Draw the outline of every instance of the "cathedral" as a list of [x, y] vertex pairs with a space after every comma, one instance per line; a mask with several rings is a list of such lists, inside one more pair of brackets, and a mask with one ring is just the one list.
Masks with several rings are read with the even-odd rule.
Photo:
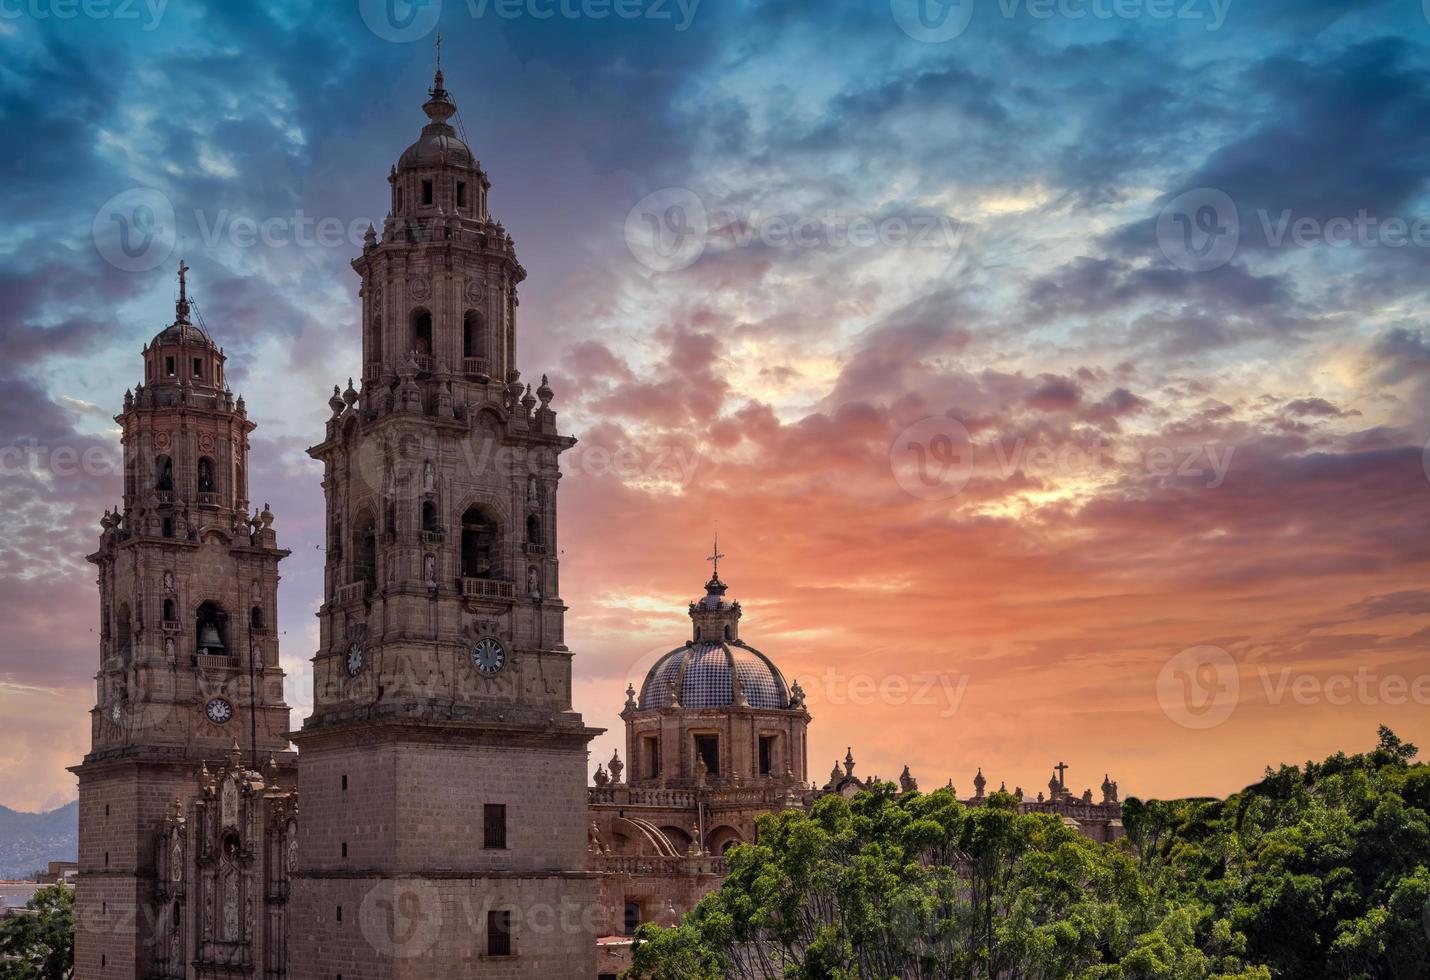
[[[225, 381], [225, 354], [194, 309], [181, 262], [174, 321], [142, 349], [142, 381], [123, 397], [123, 502], [104, 514], [94, 563], [100, 595], [100, 657], [89, 754], [76, 767], [81, 812], [75, 974], [79, 980], [459, 980], [463, 978], [616, 978], [629, 962], [630, 936], [642, 921], [673, 922], [722, 880], [728, 848], [755, 839], [758, 816], [865, 788], [850, 751], [822, 785], [809, 772], [805, 694], [741, 634], [742, 611], [715, 569], [689, 611], [692, 632], [624, 693], [625, 750], [589, 774], [589, 743], [597, 734], [572, 707], [572, 652], [566, 644], [558, 558], [560, 455], [576, 441], [560, 430], [546, 378], [533, 389], [516, 368], [518, 287], [525, 277], [510, 235], [488, 212], [489, 179], [450, 121], [457, 110], [438, 71], [423, 110], [429, 122], [389, 171], [390, 209], [380, 234], [371, 227], [353, 267], [361, 282], [361, 386], [334, 387], [322, 439], [308, 451], [323, 467], [326, 566], [311, 715], [295, 730], [285, 698], [276, 627], [280, 548], [272, 511], [249, 498], [249, 437], [256, 427]], [[1070, 792], [1059, 764], [1045, 794], [1022, 802], [1104, 841], [1121, 835], [1117, 785], [1104, 778], [1101, 801]], [[984, 802], [986, 780], [979, 771], [970, 805]], [[898, 790], [918, 788], [906, 766]]]

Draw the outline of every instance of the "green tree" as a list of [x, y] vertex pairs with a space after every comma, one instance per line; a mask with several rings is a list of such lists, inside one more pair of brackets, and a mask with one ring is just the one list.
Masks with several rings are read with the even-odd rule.
[[70, 980], [74, 974], [74, 936], [73, 891], [65, 885], [58, 884], [38, 890], [26, 905], [27, 912], [12, 916], [0, 922], [0, 980]]

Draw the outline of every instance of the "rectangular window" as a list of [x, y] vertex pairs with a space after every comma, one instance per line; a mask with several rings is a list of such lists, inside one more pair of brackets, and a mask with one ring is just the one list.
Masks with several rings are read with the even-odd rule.
[[403, 189], [398, 186], [396, 194], [396, 209], [399, 213], [402, 211], [403, 203]]
[[459, 210], [467, 208], [467, 186], [465, 182], [458, 181], [456, 185], [456, 206]]
[[644, 751], [645, 767], [645, 774], [647, 778], [657, 778], [661, 773], [660, 743], [658, 736], [646, 736], [642, 742]]
[[194, 358], [192, 364], [193, 367], [192, 374], [194, 378], [203, 379], [203, 363], [201, 358]]
[[719, 762], [719, 738], [715, 735], [695, 735], [695, 742], [696, 751], [708, 773], [712, 775], [718, 775], [720, 771]]
[[759, 775], [769, 776], [772, 772], [775, 737], [771, 736], [761, 736], [759, 740]]
[[506, 806], [502, 804], [485, 804], [484, 809], [484, 849], [505, 849], [507, 845], [507, 827]]
[[173, 356], [165, 356], [165, 375], [172, 378], [176, 373], [175, 360]]
[[431, 205], [433, 202], [433, 182], [429, 180], [425, 180], [421, 182], [422, 202], [423, 205]]
[[341, 777], [341, 789], [345, 792], [348, 788], [348, 777], [345, 773]]
[[489, 956], [510, 956], [512, 948], [511, 935], [511, 918], [509, 910], [488, 911], [487, 918], [487, 951]]
[[642, 920], [640, 903], [636, 901], [626, 901], [624, 905], [623, 924], [623, 935], [630, 936], [634, 935]]
[[348, 846], [346, 842], [341, 842], [341, 858], [348, 858]]

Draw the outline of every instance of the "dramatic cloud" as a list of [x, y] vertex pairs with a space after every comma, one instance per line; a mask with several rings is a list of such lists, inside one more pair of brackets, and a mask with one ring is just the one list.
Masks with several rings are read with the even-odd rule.
[[[625, 685], [689, 633], [684, 608], [704, 580], [710, 537], [717, 528], [747, 636], [810, 691], [814, 773], [853, 746], [861, 772], [968, 788], [975, 769], [1034, 793], [1060, 758], [1081, 790], [1109, 772], [1133, 795], [1223, 793], [1257, 778], [1264, 764], [1366, 745], [1380, 722], [1430, 744], [1426, 706], [1381, 683], [1424, 678], [1430, 560], [1430, 336], [1424, 319], [1428, 244], [1334, 238], [1340, 223], [1430, 220], [1430, 27], [1416, 3], [1272, 2], [1191, 18], [1039, 18], [1024, 4], [980, 4], [963, 35], [935, 44], [905, 34], [885, 3], [697, 5], [693, 20], [502, 17], [449, 1], [442, 14], [445, 77], [526, 269], [518, 323], [524, 375], [549, 374], [563, 427], [579, 437], [561, 486], [562, 583], [581, 711], [608, 731], [592, 748], [604, 760], [618, 744]], [[433, 38], [391, 43], [367, 29], [356, 4], [267, 2], [168, 5], [159, 21], [10, 16], [0, 19], [0, 111], [11, 147], [0, 184], [8, 235], [0, 257], [0, 578], [0, 705], [10, 737], [0, 755], [0, 803], [32, 808], [74, 794], [68, 766], [85, 752], [97, 654], [93, 550], [100, 514], [120, 497], [114, 414], [139, 376], [139, 349], [173, 316], [173, 264], [186, 257], [201, 311], [255, 420], [253, 496], [271, 503], [286, 548], [279, 628], [298, 722], [322, 576], [320, 474], [303, 449], [319, 439], [331, 386], [359, 373], [357, 280], [349, 266], [369, 222], [382, 227], [389, 167], [420, 127]], [[1179, 651], [1222, 648], [1237, 663], [1238, 709], [1221, 726], [1189, 728], [1162, 675]], [[1169, 244], [1160, 212], [1182, 194], [1210, 190], [1231, 200], [1241, 234], [1224, 262], [1200, 272]], [[127, 271], [104, 208], [125, 192], [172, 209], [174, 249], [149, 268]], [[667, 272], [640, 261], [643, 198], [670, 245], [700, 250]], [[1372, 676], [1349, 704], [1330, 694], [1338, 677]]]

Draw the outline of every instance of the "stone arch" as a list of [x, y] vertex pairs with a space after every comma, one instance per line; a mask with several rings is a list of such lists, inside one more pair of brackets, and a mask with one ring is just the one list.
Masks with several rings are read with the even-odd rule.
[[[229, 655], [232, 651], [229, 641], [228, 630], [228, 616], [222, 605], [213, 600], [205, 600], [195, 610], [195, 648], [198, 652], [213, 655]], [[215, 636], [218, 640], [215, 648]]]
[[216, 492], [216, 482], [214, 460], [208, 456], [203, 456], [198, 460], [196, 472], [196, 488], [199, 493], [211, 493]]
[[431, 500], [425, 500], [422, 505], [421, 515], [422, 529], [428, 532], [435, 532], [440, 530], [440, 519], [435, 502]]
[[502, 546], [502, 517], [496, 509], [483, 502], [473, 502], [462, 512], [461, 525], [461, 568], [463, 577], [499, 579], [501, 570]]
[[365, 581], [371, 586], [376, 583], [376, 536], [375, 519], [369, 506], [363, 506], [353, 521], [351, 530], [352, 546], [352, 575], [350, 581], [354, 583]]
[[424, 307], [417, 307], [412, 312], [410, 319], [411, 332], [410, 337], [412, 352], [418, 356], [419, 360], [424, 357], [430, 358], [434, 352], [433, 319], [432, 313]]
[[170, 456], [161, 454], [155, 458], [155, 490], [159, 492], [173, 492], [173, 464]]
[[133, 650], [133, 636], [130, 607], [127, 602], [121, 602], [119, 606], [116, 621], [116, 640], [115, 649], [122, 661], [127, 664], [132, 658]]
[[488, 357], [487, 342], [485, 319], [479, 311], [469, 309], [463, 315], [463, 357], [470, 359], [484, 359]]
[[724, 855], [733, 847], [744, 842], [741, 834], [737, 829], [728, 825], [720, 825], [710, 830], [706, 835], [706, 852], [717, 855]]
[[659, 828], [679, 854], [689, 854], [693, 843], [693, 839], [690, 833], [682, 828], [674, 825], [664, 825]]

